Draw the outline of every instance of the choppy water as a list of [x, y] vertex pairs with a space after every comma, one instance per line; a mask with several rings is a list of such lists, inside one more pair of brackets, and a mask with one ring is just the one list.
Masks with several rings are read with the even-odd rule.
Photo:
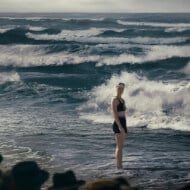
[[[174, 184], [179, 185], [188, 183], [190, 179], [190, 150], [189, 146], [190, 128], [190, 32], [190, 14], [0, 14], [0, 146], [0, 151], [5, 155], [5, 165], [12, 165], [18, 161], [28, 159], [35, 159], [51, 172], [64, 170], [71, 168], [82, 178], [89, 180], [116, 175], [114, 154], [115, 142], [111, 126], [112, 120], [110, 109], [110, 101], [115, 92], [114, 86], [120, 81], [125, 82], [127, 86], [124, 95], [128, 107], [127, 118], [129, 129], [129, 135], [126, 141], [124, 156], [125, 175], [129, 177], [132, 183], [140, 185], [142, 189], [150, 189], [163, 187], [167, 189], [172, 189]], [[148, 128], [139, 128], [138, 126], [148, 124]]]

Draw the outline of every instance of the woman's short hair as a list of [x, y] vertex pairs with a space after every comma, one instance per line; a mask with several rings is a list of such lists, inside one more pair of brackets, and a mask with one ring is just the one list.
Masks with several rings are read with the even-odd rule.
[[120, 82], [115, 86], [118, 87], [125, 88], [125, 84], [121, 82]]

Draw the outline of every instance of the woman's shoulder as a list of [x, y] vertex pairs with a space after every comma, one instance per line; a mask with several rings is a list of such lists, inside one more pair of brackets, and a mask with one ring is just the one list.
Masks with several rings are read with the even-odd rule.
[[113, 96], [111, 100], [113, 102], [118, 101], [118, 97], [117, 96]]
[[118, 97], [117, 96], [113, 96], [112, 99], [113, 100], [118, 100]]

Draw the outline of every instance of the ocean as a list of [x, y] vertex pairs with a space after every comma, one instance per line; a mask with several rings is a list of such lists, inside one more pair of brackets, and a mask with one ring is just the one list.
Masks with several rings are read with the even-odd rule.
[[124, 14], [52, 13], [0, 13], [0, 20], [0, 151], [4, 157], [4, 166], [9, 167], [22, 160], [35, 160], [52, 174], [56, 172], [63, 172], [69, 169], [74, 170], [78, 178], [89, 181], [103, 178], [119, 176], [116, 171], [114, 154], [115, 148], [115, 141], [112, 126], [113, 121], [110, 104], [112, 98], [115, 94], [115, 85], [119, 82], [123, 82], [127, 85], [123, 96], [127, 105], [127, 122], [129, 133], [126, 139], [123, 158], [124, 174], [133, 185], [139, 185], [141, 189], [170, 189], [190, 183], [190, 32], [190, 14], [186, 13], [155, 14], [135, 13]]

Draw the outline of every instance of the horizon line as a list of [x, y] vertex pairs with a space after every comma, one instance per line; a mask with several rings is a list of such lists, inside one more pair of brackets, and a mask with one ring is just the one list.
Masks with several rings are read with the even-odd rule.
[[4, 12], [0, 12], [0, 14], [9, 13], [16, 13], [25, 14], [29, 13], [27, 14], [34, 13], [51, 13], [55, 14], [58, 13], [56, 14], [63, 13], [75, 13], [79, 14], [77, 13], [83, 14], [81, 13], [88, 14], [131, 14], [129, 13], [134, 14], [143, 14], [141, 13], [146, 14], [174, 14], [172, 13], [179, 14], [190, 14], [190, 12], [142, 12], [144, 11], [140, 12], [141, 11], [137, 12], [130, 11], [128, 12], [115, 12], [117, 11], [109, 12], [79, 12], [75, 11], [77, 12], [72, 11], [74, 12], [68, 11], [69, 12], [65, 11], [61, 12], [47, 11], [41, 11], [43, 12], [36, 11], [26, 12], [22, 11], [18, 11], [14, 12], [16, 11], [11, 12], [8, 11]]

